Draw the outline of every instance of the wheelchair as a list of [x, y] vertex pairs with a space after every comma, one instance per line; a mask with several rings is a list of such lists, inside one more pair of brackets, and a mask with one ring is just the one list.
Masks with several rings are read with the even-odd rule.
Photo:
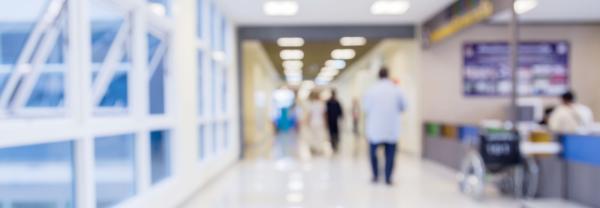
[[515, 131], [492, 131], [488, 130], [481, 133], [478, 140], [474, 138], [470, 144], [471, 147], [462, 162], [459, 177], [459, 188], [464, 194], [468, 195], [477, 200], [483, 199], [486, 191], [490, 184], [495, 185], [502, 194], [507, 195], [511, 195], [517, 198], [533, 198], [536, 194], [538, 189], [539, 173], [539, 169], [536, 161], [534, 158], [522, 153], [520, 146], [521, 141], [519, 133]]

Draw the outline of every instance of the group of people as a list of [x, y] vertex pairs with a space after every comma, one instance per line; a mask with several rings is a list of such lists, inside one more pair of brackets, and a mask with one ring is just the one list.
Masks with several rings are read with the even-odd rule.
[[[364, 115], [365, 135], [369, 143], [369, 154], [374, 183], [379, 182], [381, 178], [379, 166], [380, 157], [379, 159], [376, 151], [380, 148], [384, 148], [385, 164], [383, 177], [387, 185], [393, 185], [392, 178], [397, 145], [401, 130], [400, 119], [401, 113], [406, 110], [406, 103], [404, 95], [400, 88], [392, 81], [389, 78], [389, 71], [383, 67], [378, 74], [379, 80], [365, 93], [359, 109], [357, 101], [354, 101], [352, 110], [353, 124], [355, 133], [357, 132], [358, 118], [361, 113]], [[325, 102], [321, 101], [320, 97], [318, 93], [312, 93], [309, 97], [309, 101], [305, 108], [305, 116], [303, 128], [304, 136], [316, 151], [328, 152], [320, 148], [328, 145], [322, 145], [323, 131], [327, 130], [329, 138], [328, 143], [333, 153], [339, 152], [340, 138], [340, 122], [344, 116], [344, 112], [342, 106], [338, 100], [336, 91], [332, 90], [331, 96]]]

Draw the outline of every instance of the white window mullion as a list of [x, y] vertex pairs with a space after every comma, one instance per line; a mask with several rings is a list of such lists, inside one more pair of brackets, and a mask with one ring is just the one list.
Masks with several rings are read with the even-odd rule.
[[[130, 40], [132, 52], [131, 54], [133, 66], [129, 73], [129, 77], [128, 81], [130, 93], [128, 93], [130, 102], [132, 115], [136, 121], [141, 121], [149, 119], [149, 98], [150, 74], [148, 69], [147, 58], [148, 51], [147, 44], [147, 33], [145, 10], [141, 9], [137, 9], [132, 12], [131, 19], [132, 39]], [[151, 185], [150, 166], [150, 152], [149, 129], [145, 127], [147, 123], [135, 125], [137, 129], [135, 130], [136, 134], [135, 141], [136, 178], [137, 192], [140, 193], [148, 189]]]

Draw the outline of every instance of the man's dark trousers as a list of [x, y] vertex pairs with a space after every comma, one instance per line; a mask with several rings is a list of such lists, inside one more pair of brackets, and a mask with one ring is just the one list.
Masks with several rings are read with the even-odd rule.
[[397, 143], [370, 143], [370, 157], [372, 169], [373, 177], [374, 182], [379, 179], [379, 167], [377, 155], [377, 151], [378, 147], [383, 146], [385, 149], [385, 177], [386, 183], [391, 184], [392, 182], [392, 177], [394, 166], [396, 151]]

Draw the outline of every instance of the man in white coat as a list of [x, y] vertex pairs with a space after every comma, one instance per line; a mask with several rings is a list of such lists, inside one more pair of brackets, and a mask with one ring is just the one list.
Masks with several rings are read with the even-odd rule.
[[365, 114], [366, 130], [366, 136], [369, 142], [370, 157], [374, 183], [379, 182], [379, 167], [377, 153], [377, 148], [383, 146], [385, 150], [385, 183], [392, 186], [392, 178], [397, 145], [400, 134], [401, 123], [401, 113], [405, 111], [406, 107], [405, 97], [401, 89], [394, 84], [389, 78], [389, 71], [384, 68], [379, 71], [379, 81], [367, 91], [363, 98], [363, 110]]

